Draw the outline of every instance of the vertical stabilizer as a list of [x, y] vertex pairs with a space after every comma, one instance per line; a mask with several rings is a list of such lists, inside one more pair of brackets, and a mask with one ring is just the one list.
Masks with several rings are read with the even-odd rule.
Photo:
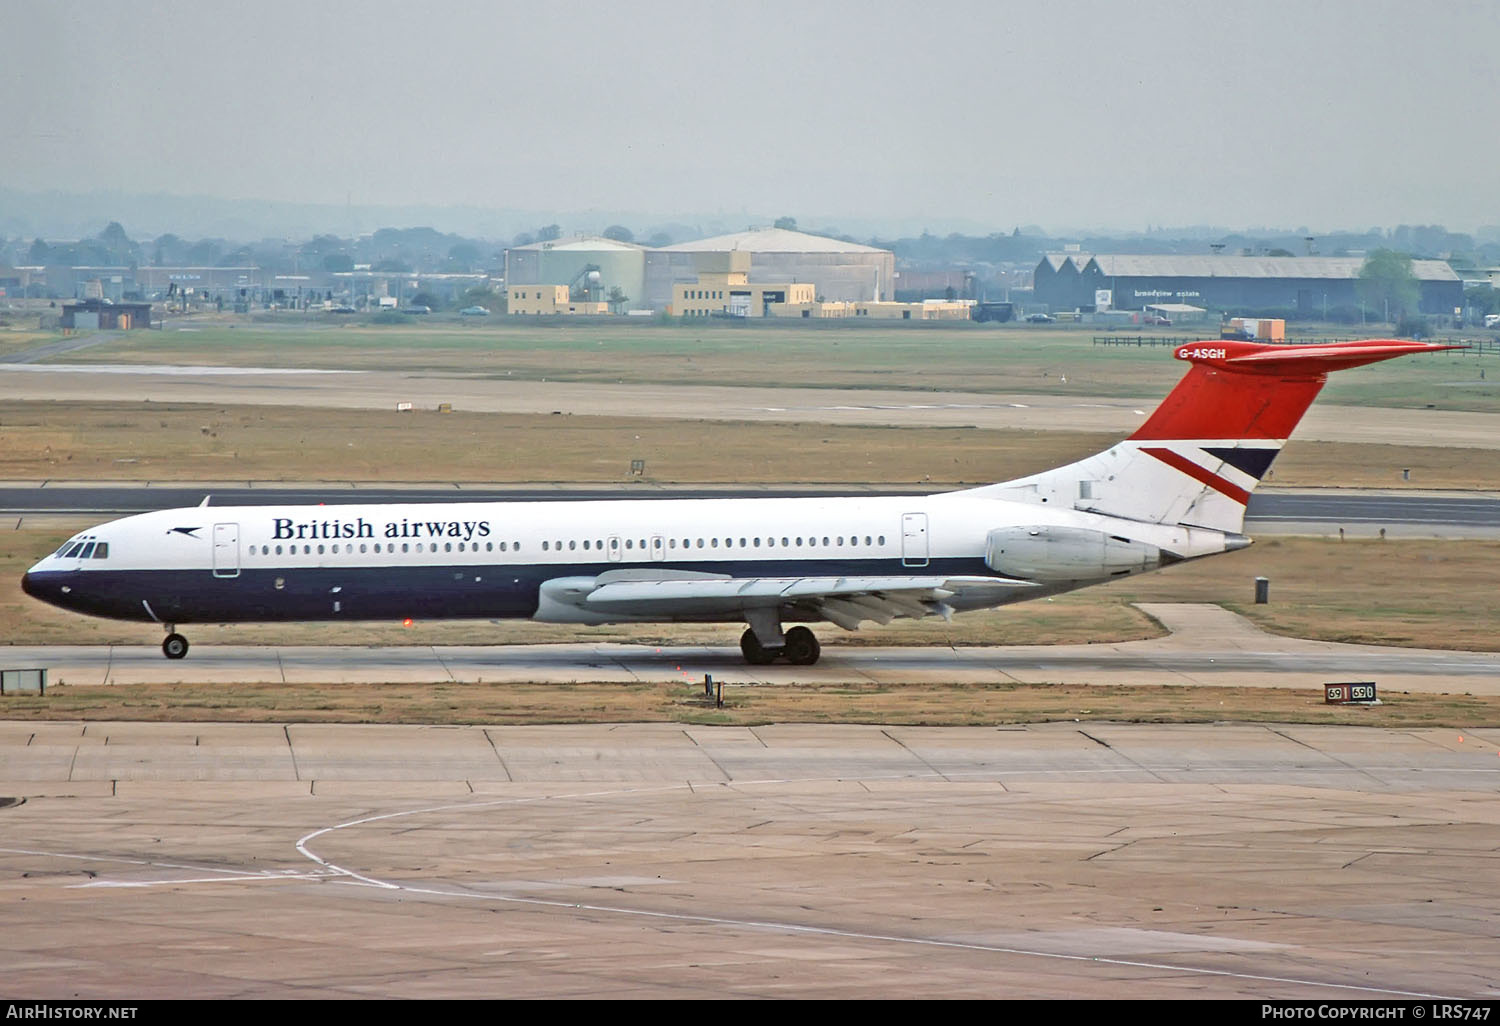
[[974, 490], [967, 494], [1040, 503], [1140, 521], [1203, 527], [1231, 534], [1242, 532], [1245, 509], [1251, 494], [1322, 387], [1329, 372], [1419, 352], [1437, 351], [1459, 347], [1400, 340], [1366, 340], [1322, 345], [1273, 345], [1228, 341], [1203, 341], [1178, 346], [1173, 356], [1191, 364], [1187, 374], [1134, 434], [1106, 451], [1056, 470]]

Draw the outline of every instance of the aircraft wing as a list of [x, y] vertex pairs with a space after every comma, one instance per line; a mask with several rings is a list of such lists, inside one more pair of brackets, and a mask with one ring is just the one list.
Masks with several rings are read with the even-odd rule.
[[790, 615], [827, 620], [852, 631], [865, 619], [885, 624], [899, 617], [920, 618], [931, 615], [950, 616], [953, 610], [947, 601], [962, 590], [1008, 591], [1038, 587], [1032, 582], [1002, 578], [922, 576], [776, 577], [733, 578], [716, 576], [712, 578], [604, 581], [581, 598], [583, 608], [602, 614], [635, 617], [688, 617], [711, 614], [733, 614], [756, 608], [776, 609]]

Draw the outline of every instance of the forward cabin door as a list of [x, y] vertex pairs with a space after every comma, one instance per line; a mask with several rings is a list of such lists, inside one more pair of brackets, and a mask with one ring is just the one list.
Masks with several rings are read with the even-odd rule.
[[221, 578], [234, 578], [240, 574], [238, 528], [237, 523], [220, 523], [213, 526], [213, 553], [212, 558], [213, 576]]
[[928, 532], [928, 522], [926, 513], [909, 513], [902, 516], [902, 546], [903, 566], [920, 567], [928, 565], [929, 559]]

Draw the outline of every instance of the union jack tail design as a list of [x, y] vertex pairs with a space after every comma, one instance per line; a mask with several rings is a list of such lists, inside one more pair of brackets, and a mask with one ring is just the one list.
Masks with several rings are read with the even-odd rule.
[[1405, 355], [1459, 347], [1413, 341], [1376, 339], [1318, 345], [1272, 345], [1231, 341], [1202, 341], [1179, 346], [1173, 355], [1192, 364], [1186, 375], [1134, 435], [1105, 452], [1043, 474], [975, 490], [974, 494], [1035, 501], [1132, 520], [1207, 528], [1231, 534], [1240, 533], [1251, 492], [1265, 476], [1283, 445], [1332, 372]]

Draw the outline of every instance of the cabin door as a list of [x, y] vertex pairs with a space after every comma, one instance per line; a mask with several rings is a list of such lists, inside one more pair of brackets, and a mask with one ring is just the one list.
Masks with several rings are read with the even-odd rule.
[[212, 558], [213, 576], [223, 578], [235, 578], [240, 574], [239, 556], [238, 525], [234, 523], [220, 523], [213, 526], [213, 554]]

